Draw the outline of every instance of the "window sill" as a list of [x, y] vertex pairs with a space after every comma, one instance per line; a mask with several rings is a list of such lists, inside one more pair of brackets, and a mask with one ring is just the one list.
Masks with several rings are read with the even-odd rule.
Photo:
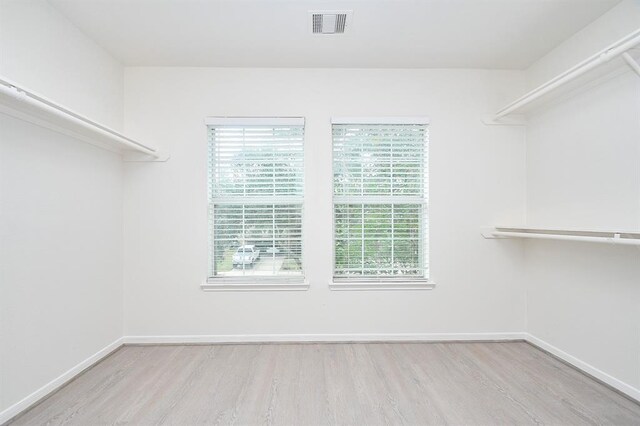
[[213, 279], [201, 284], [201, 290], [206, 291], [280, 291], [305, 291], [309, 289], [309, 283], [302, 279], [288, 282], [278, 281], [242, 280], [243, 281], [229, 280], [225, 280]]
[[356, 281], [342, 280], [338, 281], [334, 280], [329, 285], [330, 290], [337, 291], [376, 291], [401, 290], [405, 291], [410, 290], [431, 290], [435, 288], [436, 283], [426, 280], [418, 280], [396, 281], [393, 282], [389, 281]]

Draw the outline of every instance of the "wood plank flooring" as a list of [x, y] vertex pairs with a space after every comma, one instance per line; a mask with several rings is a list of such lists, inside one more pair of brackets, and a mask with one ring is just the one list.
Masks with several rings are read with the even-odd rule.
[[640, 425], [640, 406], [526, 343], [509, 343], [406, 343], [370, 344], [270, 344], [190, 346], [125, 346], [11, 423], [15, 425], [95, 425], [116, 424], [149, 425], [163, 424], [182, 425], [216, 424], [221, 425], [392, 425], [450, 424], [455, 425], [544, 424], [562, 425], [589, 424]]

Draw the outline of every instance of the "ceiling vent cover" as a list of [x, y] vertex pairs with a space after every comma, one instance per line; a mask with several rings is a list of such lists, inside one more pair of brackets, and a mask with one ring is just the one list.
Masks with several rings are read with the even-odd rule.
[[313, 34], [343, 34], [350, 23], [351, 19], [352, 11], [313, 11], [309, 13], [311, 17], [311, 30]]

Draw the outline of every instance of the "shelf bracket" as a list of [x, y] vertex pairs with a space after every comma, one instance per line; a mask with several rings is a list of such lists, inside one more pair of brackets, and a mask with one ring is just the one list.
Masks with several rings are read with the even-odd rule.
[[481, 227], [481, 235], [486, 239], [498, 239], [507, 238], [505, 237], [493, 235], [497, 228], [489, 226], [483, 226], [485, 227]]
[[508, 116], [497, 118], [493, 115], [487, 115], [482, 117], [482, 121], [485, 125], [494, 126], [525, 126], [527, 122], [524, 115], [513, 114]]
[[627, 63], [635, 72], [639, 77], [640, 75], [640, 64], [627, 52], [626, 52], [622, 54], [622, 55], [624, 59]]

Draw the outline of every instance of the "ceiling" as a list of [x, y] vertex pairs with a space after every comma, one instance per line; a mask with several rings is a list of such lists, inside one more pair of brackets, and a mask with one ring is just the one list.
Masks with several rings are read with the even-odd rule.
[[[523, 69], [564, 40], [617, 4], [619, 0], [354, 0], [349, 1], [269, 0], [48, 0], [84, 32], [126, 65], [133, 66], [304, 67], [349, 67], [404, 68], [440, 67]], [[343, 35], [311, 35], [309, 10], [353, 10], [352, 21]]]

